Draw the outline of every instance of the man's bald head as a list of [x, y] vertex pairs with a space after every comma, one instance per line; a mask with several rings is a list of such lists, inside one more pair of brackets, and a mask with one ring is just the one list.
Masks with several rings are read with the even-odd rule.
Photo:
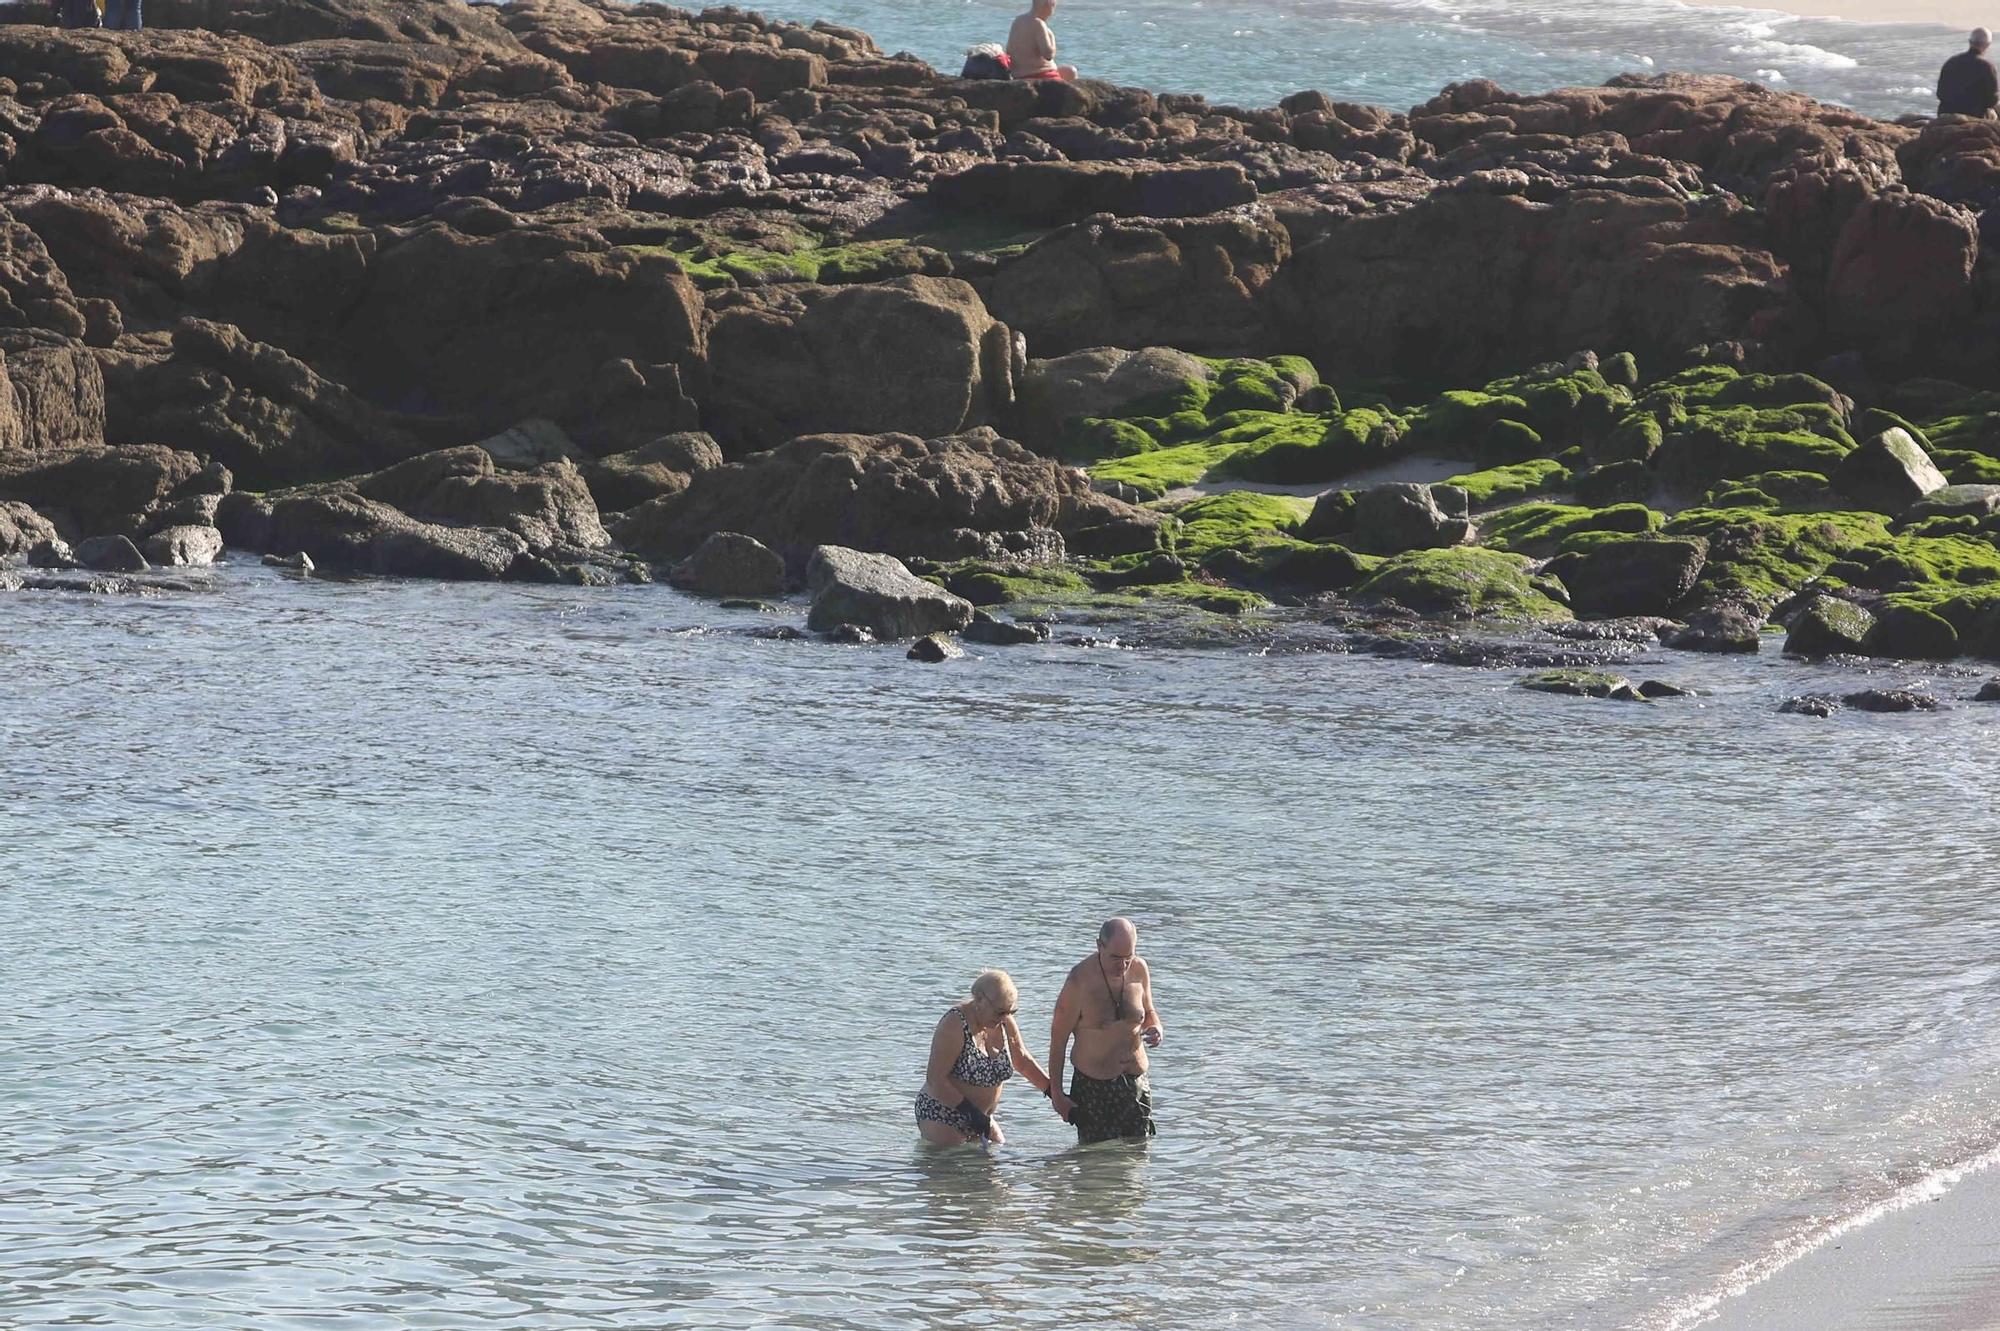
[[1136, 928], [1127, 917], [1112, 917], [1104, 922], [1099, 931], [1097, 940], [1100, 946], [1120, 941], [1136, 944]]
[[1983, 53], [1992, 45], [1992, 34], [1988, 29], [1981, 27], [1973, 29], [1969, 36], [1969, 46], [1972, 51]]

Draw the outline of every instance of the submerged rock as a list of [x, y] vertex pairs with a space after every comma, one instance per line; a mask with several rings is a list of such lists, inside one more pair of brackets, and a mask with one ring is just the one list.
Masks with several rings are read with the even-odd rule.
[[821, 546], [813, 552], [806, 575], [813, 598], [806, 625], [815, 631], [829, 631], [841, 626], [864, 627], [880, 639], [899, 639], [958, 632], [970, 622], [973, 610], [970, 603], [916, 576], [896, 558], [834, 546]]
[[1050, 641], [1051, 629], [1047, 622], [1035, 621], [1026, 622], [1000, 619], [983, 610], [976, 610], [972, 618], [960, 635], [964, 640], [989, 645], [1023, 645]]
[[1841, 709], [1841, 703], [1832, 697], [1821, 695], [1799, 695], [1786, 700], [1779, 708], [1779, 712], [1824, 718], [1829, 717]]
[[1931, 695], [1911, 690], [1888, 690], [1870, 689], [1846, 694], [1842, 699], [1845, 704], [1858, 710], [1877, 713], [1901, 713], [1939, 710], [1939, 700]]
[[1638, 689], [1625, 677], [1607, 672], [1584, 670], [1553, 670], [1531, 675], [1519, 681], [1519, 687], [1535, 691], [1625, 701], [1646, 701], [1649, 697]]
[[965, 654], [959, 646], [943, 634], [930, 634], [918, 639], [909, 649], [906, 655], [907, 659], [930, 663], [939, 663], [950, 660], [963, 658]]
[[1679, 629], [1671, 631], [1662, 639], [1665, 645], [1676, 649], [1717, 654], [1754, 654], [1761, 649], [1761, 618], [1739, 606], [1725, 605], [1694, 615]]

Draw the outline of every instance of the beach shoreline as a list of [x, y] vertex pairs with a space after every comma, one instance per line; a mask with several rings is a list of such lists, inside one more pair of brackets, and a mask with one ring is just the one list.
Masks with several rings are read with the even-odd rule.
[[1689, 5], [1763, 9], [1803, 18], [1829, 18], [1854, 22], [1908, 25], [1929, 24], [1969, 31], [1976, 26], [2000, 27], [2000, 8], [1989, 8], [1964, 0], [1749, 0], [1685, 0]]
[[1733, 1274], [1715, 1297], [1690, 1304], [1667, 1324], [1675, 1331], [1780, 1331], [1807, 1326], [1820, 1331], [1885, 1331], [1922, 1325], [1928, 1331], [1983, 1331], [1995, 1325], [1994, 1309], [2000, 1306], [2000, 1168], [2000, 1155], [1990, 1152], [1962, 1166], [1937, 1171], [1856, 1216], [1831, 1224], [1818, 1235], [1800, 1235], [1796, 1257], [1780, 1251]]

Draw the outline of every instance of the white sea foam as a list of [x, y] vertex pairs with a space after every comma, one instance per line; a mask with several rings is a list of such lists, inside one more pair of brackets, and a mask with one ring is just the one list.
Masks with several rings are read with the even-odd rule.
[[1844, 1214], [1814, 1222], [1785, 1237], [1765, 1253], [1734, 1268], [1712, 1290], [1666, 1309], [1656, 1331], [1688, 1331], [1713, 1316], [1725, 1302], [1741, 1295], [1835, 1239], [1911, 1206], [1936, 1200], [1969, 1176], [2000, 1164], [2000, 1146], [1991, 1147], [1959, 1163], [1929, 1171], [1884, 1197]]

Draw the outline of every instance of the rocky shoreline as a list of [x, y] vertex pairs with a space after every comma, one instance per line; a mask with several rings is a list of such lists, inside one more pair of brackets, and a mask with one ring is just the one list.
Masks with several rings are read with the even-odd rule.
[[1257, 110], [1101, 84], [1014, 84], [956, 80], [842, 27], [588, 0], [477, 5], [349, 0], [152, 0], [146, 33], [52, 31], [40, 5], [0, 7], [0, 588], [113, 585], [45, 571], [80, 565], [130, 579], [239, 551], [355, 574], [610, 584], [666, 577], [701, 594], [755, 598], [808, 587], [813, 630], [894, 638], [1036, 641], [1053, 617], [1289, 615], [1450, 660], [1453, 625], [1513, 625], [1552, 669], [1591, 664], [1593, 641], [1752, 651], [1930, 660], [2000, 656], [2000, 269], [1983, 250], [1984, 217], [2000, 193], [2000, 124], [1949, 119], [1887, 123], [1734, 80], [1669, 75], [1530, 96], [1459, 84], [1405, 116], [1304, 92]]

